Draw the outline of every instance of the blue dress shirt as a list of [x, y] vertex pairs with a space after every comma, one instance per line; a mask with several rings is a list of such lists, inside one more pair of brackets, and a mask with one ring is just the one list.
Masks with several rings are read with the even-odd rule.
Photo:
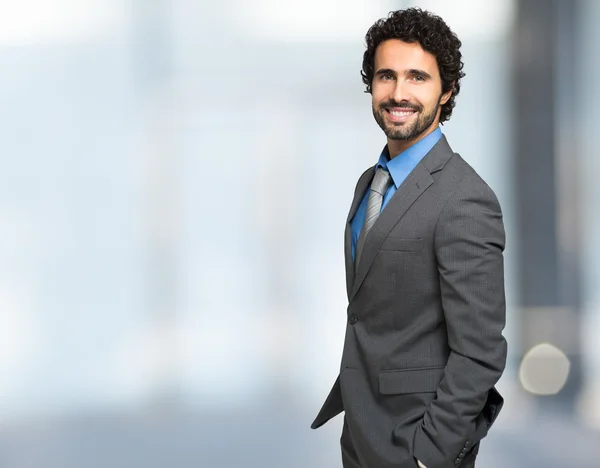
[[[442, 136], [440, 127], [404, 151], [394, 158], [390, 160], [387, 145], [381, 153], [377, 164], [377, 168], [381, 167], [386, 168], [392, 177], [393, 183], [387, 191], [384, 197], [382, 205], [382, 211], [395, 193], [398, 188], [426, 154], [432, 149]], [[351, 222], [352, 244], [352, 257], [354, 260], [357, 241], [366, 216], [366, 208], [370, 189], [365, 193], [361, 202]]]

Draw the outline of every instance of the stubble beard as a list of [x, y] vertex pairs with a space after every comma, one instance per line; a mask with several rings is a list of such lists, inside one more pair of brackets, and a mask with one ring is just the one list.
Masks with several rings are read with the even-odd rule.
[[[373, 114], [376, 121], [385, 134], [388, 139], [405, 141], [414, 139], [429, 128], [435, 120], [439, 109], [442, 95], [436, 105], [429, 113], [423, 114], [423, 107], [411, 104], [399, 104], [389, 101], [380, 104], [377, 109], [373, 108]], [[386, 123], [385, 116], [386, 112], [385, 108], [393, 107], [411, 109], [416, 111], [420, 114], [414, 122], [392, 122], [390, 126]]]

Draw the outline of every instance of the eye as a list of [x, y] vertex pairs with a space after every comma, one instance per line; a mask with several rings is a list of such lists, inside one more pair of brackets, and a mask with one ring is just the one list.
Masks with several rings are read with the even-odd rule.
[[381, 75], [381, 79], [385, 81], [392, 80], [394, 79], [394, 76], [392, 74], [386, 73]]
[[414, 75], [413, 78], [414, 81], [421, 82], [425, 81], [425, 77], [421, 75]]

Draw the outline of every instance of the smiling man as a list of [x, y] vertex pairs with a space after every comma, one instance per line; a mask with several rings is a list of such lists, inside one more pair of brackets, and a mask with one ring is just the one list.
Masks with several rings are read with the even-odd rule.
[[339, 375], [312, 426], [316, 429], [341, 412], [345, 412], [341, 441], [343, 468], [474, 468], [481, 441], [487, 434], [504, 402], [494, 387], [505, 367], [507, 346], [502, 334], [505, 324], [503, 257], [505, 238], [501, 210], [495, 194], [481, 178], [450, 146], [438, 126], [450, 118], [464, 73], [459, 40], [439, 16], [414, 8], [391, 13], [388, 18], [376, 22], [367, 33], [362, 75], [367, 92], [371, 94], [373, 115], [388, 139], [378, 161], [359, 178], [347, 221], [345, 235], [346, 278], [348, 298], [346, 333]]

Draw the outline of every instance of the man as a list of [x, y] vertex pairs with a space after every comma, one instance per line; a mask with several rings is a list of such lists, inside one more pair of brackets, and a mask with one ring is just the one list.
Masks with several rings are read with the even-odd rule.
[[311, 428], [317, 428], [344, 410], [345, 414], [341, 441], [342, 459], [344, 468], [473, 468], [480, 441], [487, 433], [504, 402], [494, 387], [505, 367], [507, 347], [502, 333], [505, 323], [503, 256], [505, 237], [499, 202], [491, 189], [459, 155], [453, 152], [438, 126], [450, 118], [464, 73], [459, 39], [440, 18], [417, 8], [394, 12], [371, 27], [366, 36], [367, 49], [363, 59], [362, 78], [372, 98], [373, 116], [388, 138], [378, 162], [359, 178], [344, 235], [348, 299], [347, 324], [340, 374]]

